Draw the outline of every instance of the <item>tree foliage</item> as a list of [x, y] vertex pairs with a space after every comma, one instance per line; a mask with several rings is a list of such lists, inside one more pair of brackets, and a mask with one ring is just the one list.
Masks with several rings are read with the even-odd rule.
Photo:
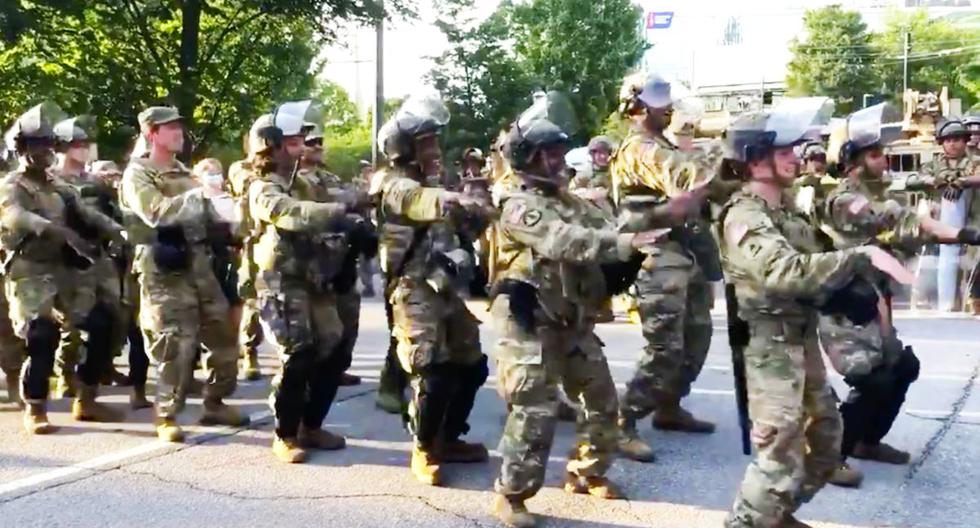
[[537, 90], [560, 89], [570, 95], [575, 105], [584, 138], [598, 130], [616, 103], [616, 95], [623, 76], [638, 63], [647, 45], [639, 29], [640, 11], [628, 0], [534, 0], [518, 3], [503, 2], [491, 16], [480, 23], [465, 16], [473, 0], [441, 0], [440, 9], [445, 15], [438, 25], [450, 43], [449, 49], [441, 56], [429, 77], [448, 102], [452, 113], [447, 149], [451, 158], [468, 146], [486, 147], [501, 129], [530, 104], [532, 93]]
[[859, 13], [855, 11], [846, 11], [837, 4], [828, 7], [807, 11], [804, 15], [804, 35], [792, 41], [790, 47], [793, 57], [788, 66], [787, 83], [791, 95], [822, 95], [832, 97], [836, 102], [838, 111], [847, 112], [860, 108], [863, 94], [871, 92], [877, 86], [874, 68], [875, 55], [871, 36]]
[[[964, 109], [974, 104], [980, 97], [976, 66], [980, 60], [980, 40], [975, 31], [955, 26], [946, 18], [930, 18], [924, 9], [909, 12], [895, 11], [889, 14], [883, 31], [874, 35], [875, 47], [886, 57], [899, 57], [903, 52], [905, 31], [909, 32], [911, 48], [908, 71], [910, 88], [920, 91], [938, 92], [942, 86], [949, 86], [950, 96], [962, 99]], [[882, 59], [876, 63], [876, 73], [889, 92], [897, 94], [901, 93], [903, 83], [902, 61], [898, 59]]]
[[980, 84], [977, 74], [980, 69], [980, 40], [968, 26], [958, 27], [945, 18], [930, 18], [926, 10], [894, 11], [888, 15], [883, 31], [870, 34], [859, 13], [835, 5], [806, 12], [804, 16], [805, 35], [792, 43], [793, 60], [789, 63], [787, 82], [792, 95], [826, 95], [836, 99], [838, 111], [847, 112], [860, 107], [864, 93], [878, 94], [897, 101], [902, 97], [903, 75], [904, 32], [911, 34], [911, 50], [909, 56], [909, 87], [916, 90], [938, 92], [944, 85], [949, 87], [951, 97], [960, 97], [966, 109], [980, 98]]
[[[5, 89], [0, 93], [0, 114], [5, 122], [41, 99], [52, 99], [71, 113], [89, 112], [99, 117], [104, 134], [103, 145], [119, 151], [134, 132], [135, 117], [141, 108], [162, 102], [176, 105], [187, 118], [200, 151], [210, 143], [237, 141], [252, 119], [281, 100], [310, 96], [318, 65], [313, 62], [321, 44], [333, 38], [338, 25], [349, 20], [368, 22], [383, 14], [376, 2], [356, 0], [83, 0], [11, 0], [0, 7], [0, 75]], [[387, 4], [401, 10], [405, 3], [396, 0]]]

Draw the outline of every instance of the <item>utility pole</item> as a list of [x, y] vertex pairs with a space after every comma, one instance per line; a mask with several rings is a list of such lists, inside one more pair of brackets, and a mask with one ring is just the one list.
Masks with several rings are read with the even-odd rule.
[[908, 73], [908, 62], [911, 49], [911, 36], [909, 31], [905, 31], [903, 34], [903, 57], [902, 55], [903, 63], [903, 97], [908, 88], [908, 82], [909, 78]]
[[375, 62], [376, 70], [376, 76], [375, 99], [373, 116], [372, 153], [372, 164], [376, 167], [379, 165], [382, 155], [383, 146], [378, 144], [378, 134], [384, 121], [384, 63], [383, 59], [384, 51], [383, 43], [384, 15], [384, 4], [383, 0], [378, 1], [382, 13], [376, 24], [376, 58]]

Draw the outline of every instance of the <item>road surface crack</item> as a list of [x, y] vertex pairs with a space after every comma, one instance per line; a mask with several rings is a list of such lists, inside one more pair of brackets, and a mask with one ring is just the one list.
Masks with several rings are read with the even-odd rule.
[[117, 468], [121, 472], [132, 475], [148, 477], [165, 484], [178, 485], [194, 491], [205, 493], [241, 501], [311, 501], [341, 499], [359, 499], [386, 498], [414, 500], [437, 512], [455, 517], [470, 524], [481, 528], [488, 525], [482, 524], [479, 520], [442, 507], [436, 504], [429, 498], [421, 495], [403, 494], [387, 492], [340, 494], [319, 494], [313, 495], [297, 494], [255, 495], [217, 489], [202, 486], [190, 481], [166, 478], [151, 472], [138, 471], [126, 468]]

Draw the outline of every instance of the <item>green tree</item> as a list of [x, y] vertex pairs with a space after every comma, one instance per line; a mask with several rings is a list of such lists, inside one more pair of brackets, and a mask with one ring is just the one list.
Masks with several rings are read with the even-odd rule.
[[637, 64], [647, 46], [639, 27], [640, 10], [628, 0], [532, 0], [521, 3], [503, 2], [489, 18], [481, 22], [466, 18], [473, 0], [444, 0], [439, 4], [444, 19], [438, 24], [450, 44], [450, 49], [437, 59], [437, 66], [429, 75], [435, 86], [449, 102], [452, 118], [447, 136], [447, 153], [451, 160], [466, 146], [486, 147], [499, 132], [530, 104], [532, 93], [537, 90], [558, 89], [570, 94], [582, 125], [581, 140], [598, 131], [615, 105], [618, 88], [624, 75]]
[[[98, 116], [112, 146], [120, 149], [134, 132], [135, 114], [146, 105], [165, 102], [178, 106], [188, 120], [199, 150], [207, 149], [207, 143], [237, 141], [254, 117], [282, 100], [309, 96], [318, 65], [313, 62], [321, 44], [334, 38], [338, 25], [346, 21], [370, 22], [383, 14], [377, 2], [356, 0], [204, 0], [155, 1], [151, 0], [12, 0], [0, 8], [0, 78], [5, 86], [0, 96], [0, 115], [12, 116], [40, 99], [53, 99], [72, 113], [90, 112]], [[403, 10], [404, 1], [387, 2], [394, 9]]]
[[839, 112], [849, 112], [861, 106], [863, 94], [871, 92], [877, 87], [876, 74], [873, 66], [877, 58], [870, 34], [859, 13], [855, 11], [845, 11], [838, 4], [808, 11], [804, 15], [804, 35], [792, 41], [790, 46], [792, 58], [788, 66], [787, 83], [791, 95], [819, 95], [834, 98]]
[[903, 84], [903, 66], [900, 57], [903, 52], [905, 31], [910, 34], [911, 50], [908, 65], [909, 88], [921, 91], [939, 92], [944, 85], [949, 87], [951, 97], [957, 97], [962, 100], [964, 108], [968, 108], [980, 98], [980, 83], [977, 76], [977, 67], [980, 63], [980, 41], [975, 30], [968, 27], [957, 27], [946, 18], [930, 18], [926, 10], [894, 11], [887, 16], [884, 29], [873, 37], [873, 44], [883, 57], [876, 65], [876, 70], [882, 84], [893, 94], [900, 95]]

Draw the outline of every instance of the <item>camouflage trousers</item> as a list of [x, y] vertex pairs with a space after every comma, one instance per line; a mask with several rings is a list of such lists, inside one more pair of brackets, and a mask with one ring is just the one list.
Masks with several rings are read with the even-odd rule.
[[[57, 335], [49, 335], [64, 328], [81, 326], [95, 305], [95, 300], [90, 291], [74, 288], [76, 272], [59, 263], [46, 263], [27, 261], [15, 257], [5, 278], [4, 284], [10, 322], [13, 333], [27, 345], [28, 356], [22, 371], [22, 392], [24, 400], [29, 403], [42, 403], [49, 396], [48, 379], [53, 373]], [[48, 343], [33, 350], [28, 341], [29, 335], [33, 335], [38, 343]]]
[[[73, 298], [80, 304], [76, 311], [83, 313], [91, 309], [97, 301], [110, 317], [112, 326], [110, 341], [109, 357], [113, 358], [121, 352], [127, 336], [127, 328], [121, 325], [125, 322], [122, 294], [119, 271], [110, 257], [103, 255], [89, 269], [75, 271], [74, 287], [77, 291]], [[62, 378], [73, 375], [84, 351], [82, 333], [76, 326], [67, 325], [62, 328], [61, 342], [56, 356], [55, 369], [56, 375]]]
[[337, 352], [343, 329], [337, 308], [337, 296], [332, 293], [316, 293], [306, 281], [275, 278], [271, 280], [259, 280], [263, 285], [258, 287], [257, 298], [263, 333], [283, 364], [272, 382], [273, 388], [269, 403], [276, 416], [276, 434], [281, 438], [295, 438], [300, 424], [313, 429], [319, 429], [329, 410], [337, 391], [343, 367], [343, 360]]
[[786, 321], [771, 319], [748, 320], [751, 339], [744, 352], [749, 411], [752, 427], [751, 438], [757, 454], [747, 469], [726, 526], [733, 527], [773, 528], [782, 526], [785, 518], [814, 496], [824, 485], [840, 462], [839, 453], [842, 431], [841, 419], [836, 407], [837, 399], [828, 383], [816, 335], [815, 319]]
[[609, 469], [616, 451], [617, 394], [600, 342], [593, 332], [593, 324], [574, 328], [540, 325], [534, 335], [521, 327], [511, 315], [508, 296], [499, 294], [492, 304], [491, 311], [498, 338], [494, 351], [500, 391], [509, 411], [499, 448], [502, 458], [501, 473], [495, 483], [495, 490], [502, 495], [524, 499], [534, 496], [542, 486], [556, 428], [560, 385], [571, 400], [581, 405], [577, 426], [577, 441], [566, 468], [569, 473], [582, 476], [602, 476]]
[[624, 417], [638, 419], [648, 415], [660, 405], [675, 405], [690, 392], [690, 388], [702, 369], [709, 348], [712, 331], [710, 312], [713, 301], [710, 287], [696, 264], [668, 266], [656, 264], [650, 269], [641, 269], [636, 281], [638, 308], [644, 337], [647, 343], [638, 362], [637, 371], [629, 383], [621, 403], [621, 412]]
[[343, 294], [338, 294], [336, 298], [338, 316], [342, 326], [341, 340], [337, 348], [337, 353], [343, 356], [344, 360], [343, 370], [346, 371], [351, 365], [353, 357], [353, 350], [359, 334], [359, 322], [361, 307], [361, 297], [354, 288], [351, 292]]
[[[6, 279], [0, 275], [0, 370], [7, 375], [18, 374], [23, 364], [25, 357], [24, 342], [14, 333], [9, 315], [9, 306], [3, 285]], [[8, 387], [8, 391], [12, 393], [18, 389], [15, 387]]]
[[243, 298], [242, 313], [239, 329], [238, 340], [242, 356], [253, 350], [257, 350], [264, 340], [263, 330], [261, 325], [257, 298], [253, 297]]
[[228, 323], [229, 305], [211, 266], [209, 251], [199, 244], [192, 247], [188, 270], [173, 272], [157, 269], [148, 245], [137, 247], [134, 266], [137, 274], [140, 288], [140, 324], [148, 355], [153, 359], [158, 371], [156, 403], [158, 418], [174, 418], [185, 406], [187, 390], [193, 378], [199, 348], [202, 344], [207, 352], [205, 363], [207, 376], [204, 399], [220, 399], [233, 394], [237, 382], [238, 356], [235, 337]]
[[408, 374], [413, 395], [408, 410], [408, 426], [417, 445], [427, 450], [438, 439], [453, 440], [468, 431], [467, 421], [476, 393], [486, 378], [486, 359], [481, 350], [478, 320], [454, 291], [436, 291], [428, 282], [402, 277], [391, 291], [392, 334], [396, 342], [396, 352], [400, 366]]

